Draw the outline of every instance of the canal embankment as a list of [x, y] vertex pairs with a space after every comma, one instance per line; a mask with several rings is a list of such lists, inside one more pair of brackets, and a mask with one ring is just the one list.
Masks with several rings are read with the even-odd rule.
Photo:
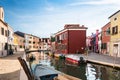
[[[83, 57], [84, 59], [88, 61], [88, 63], [92, 63], [99, 64], [112, 67], [116, 68], [120, 68], [120, 58], [118, 57], [117, 57], [106, 55], [95, 53], [89, 53], [88, 55], [82, 54], [74, 54], [75, 57], [76, 55], [79, 59], [79, 57]], [[70, 55], [72, 54], [67, 54]]]

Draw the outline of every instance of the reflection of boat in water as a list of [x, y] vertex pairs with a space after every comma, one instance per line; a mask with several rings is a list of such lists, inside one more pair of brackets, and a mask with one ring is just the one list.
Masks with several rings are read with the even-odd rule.
[[83, 57], [79, 57], [75, 55], [67, 55], [65, 61], [66, 59], [66, 62], [70, 64], [74, 64], [79, 65], [86, 64], [87, 62]]

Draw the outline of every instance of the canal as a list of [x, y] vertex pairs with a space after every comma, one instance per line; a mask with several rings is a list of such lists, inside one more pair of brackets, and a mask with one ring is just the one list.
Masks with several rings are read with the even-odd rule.
[[118, 69], [114, 69], [114, 68], [101, 65], [90, 63], [89, 63], [82, 65], [79, 66], [67, 63], [66, 62], [65, 60], [56, 58], [52, 58], [46, 55], [44, 57], [40, 58], [39, 63], [41, 63], [46, 64], [46, 65], [59, 71], [75, 77], [79, 78], [83, 80], [120, 80], [120, 70]]
[[62, 60], [52, 59], [51, 62], [51, 66], [54, 66], [54, 68], [69, 75], [79, 78], [83, 80], [120, 80], [120, 70], [114, 69], [110, 67], [100, 65], [89, 63], [88, 63], [85, 65], [83, 65], [79, 66], [66, 63], [64, 62], [66, 61]]

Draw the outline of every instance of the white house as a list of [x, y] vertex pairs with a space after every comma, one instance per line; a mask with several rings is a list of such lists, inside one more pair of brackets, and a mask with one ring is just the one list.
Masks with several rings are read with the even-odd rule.
[[6, 23], [4, 21], [4, 11], [2, 7], [0, 7], [0, 57], [6, 56], [7, 54], [7, 33], [8, 27]]

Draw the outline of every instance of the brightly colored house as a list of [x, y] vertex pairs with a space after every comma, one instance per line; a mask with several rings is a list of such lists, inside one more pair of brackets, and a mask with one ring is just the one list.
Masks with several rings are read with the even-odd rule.
[[71, 54], [80, 53], [84, 53], [86, 46], [86, 33], [87, 27], [84, 27], [84, 25], [80, 26], [79, 24], [66, 24], [64, 27], [64, 29], [60, 31], [55, 34], [56, 44], [55, 43], [56, 49], [56, 53], [70, 54], [73, 53]]
[[110, 25], [111, 27], [110, 22], [107, 23], [107, 24], [102, 27], [102, 40], [101, 53], [104, 54], [108, 54], [109, 56], [110, 44]]
[[92, 33], [91, 38], [91, 49], [92, 51], [97, 53], [101, 52], [101, 32], [98, 31], [100, 30], [96, 30], [96, 33]]
[[115, 56], [120, 57], [120, 10], [116, 12], [109, 17], [111, 25], [110, 30], [111, 34], [110, 47], [110, 54], [111, 56]]

